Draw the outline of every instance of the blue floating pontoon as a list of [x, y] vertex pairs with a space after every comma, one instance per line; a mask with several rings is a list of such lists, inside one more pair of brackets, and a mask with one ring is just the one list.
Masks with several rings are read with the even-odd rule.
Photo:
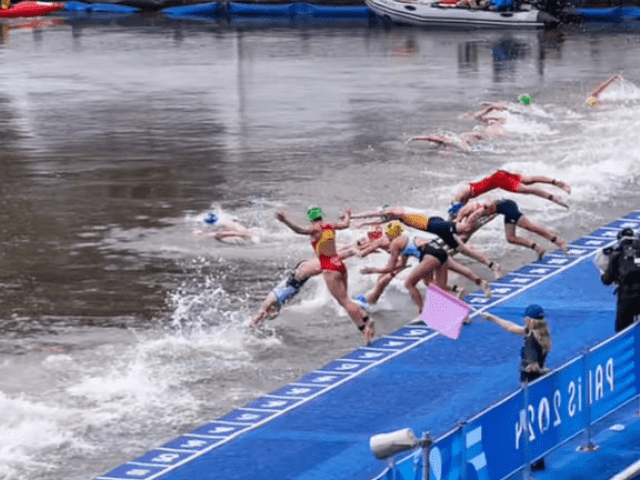
[[193, 5], [166, 8], [161, 11], [169, 16], [210, 16], [226, 14], [231, 16], [252, 17], [287, 18], [298, 16], [303, 17], [328, 18], [368, 18], [371, 13], [367, 6], [331, 6], [300, 3], [270, 4], [261, 4], [232, 2], [225, 4], [216, 2]]
[[223, 8], [221, 2], [211, 2], [186, 6], [171, 7], [163, 9], [162, 12], [168, 15], [183, 16], [210, 16], [219, 14]]
[[600, 21], [601, 22], [617, 22], [625, 19], [636, 20], [640, 19], [640, 7], [624, 6], [620, 6], [618, 7], [597, 9], [595, 8], [579, 8], [575, 9], [574, 13], [584, 20]]
[[[569, 243], [567, 256], [558, 250], [503, 277], [490, 285], [494, 296], [489, 300], [479, 290], [465, 297], [465, 301], [479, 311], [485, 310], [520, 323], [525, 307], [532, 302], [544, 306], [554, 345], [547, 363], [550, 368], [564, 367], [533, 384], [524, 398], [518, 382], [519, 355], [522, 339], [478, 318], [454, 342], [422, 324], [410, 324], [280, 388], [194, 430], [187, 432], [100, 476], [95, 480], [249, 480], [322, 480], [419, 479], [425, 457], [419, 452], [397, 463], [413, 473], [384, 473], [387, 463], [374, 457], [368, 443], [373, 435], [409, 427], [420, 436], [424, 431], [445, 440], [435, 444], [429, 455], [431, 478], [498, 480], [509, 478], [504, 472], [518, 473], [524, 459], [537, 455], [550, 445], [555, 449], [573, 435], [569, 429], [637, 397], [640, 392], [640, 377], [636, 375], [640, 361], [640, 327], [634, 327], [608, 342], [614, 331], [615, 298], [612, 287], [603, 286], [592, 260], [597, 250], [615, 242], [617, 232], [626, 227], [640, 230], [640, 210]], [[607, 463], [593, 465], [598, 456], [581, 457], [582, 463], [590, 461], [589, 477], [594, 480], [605, 480], [640, 458], [640, 445], [626, 443], [628, 452]], [[574, 479], [572, 463], [564, 458], [549, 466], [549, 478]], [[540, 393], [545, 382], [556, 375], [559, 388], [546, 396]], [[589, 357], [580, 353], [605, 341]], [[459, 465], [468, 472], [461, 478]]]
[[65, 6], [62, 12], [89, 12], [112, 13], [134, 13], [139, 11], [138, 8], [122, 5], [112, 4], [88, 3], [71, 1], [73, 2], [65, 2]]

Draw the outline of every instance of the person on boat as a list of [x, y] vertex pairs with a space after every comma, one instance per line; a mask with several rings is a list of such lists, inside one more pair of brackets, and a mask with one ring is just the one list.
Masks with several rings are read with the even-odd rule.
[[500, 277], [501, 268], [499, 264], [473, 249], [462, 240], [461, 236], [466, 237], [475, 231], [478, 223], [476, 218], [467, 218], [460, 221], [446, 221], [442, 218], [437, 216], [429, 217], [423, 214], [410, 212], [401, 207], [388, 207], [381, 210], [354, 214], [352, 218], [372, 218], [379, 217], [381, 224], [394, 220], [401, 221], [404, 225], [436, 235], [451, 249], [451, 254], [462, 253], [486, 265], [493, 271], [496, 278]]
[[[543, 308], [537, 304], [530, 304], [524, 311], [524, 326], [515, 323], [486, 312], [479, 313], [482, 317], [496, 324], [509, 332], [523, 337], [524, 343], [521, 349], [520, 374], [520, 383], [529, 383], [549, 372], [549, 369], [545, 367], [545, 363], [552, 346], [551, 336]], [[542, 470], [546, 468], [544, 457], [530, 465], [531, 470]]]
[[230, 219], [221, 219], [220, 216], [213, 212], [208, 212], [203, 221], [216, 229], [212, 232], [204, 232], [200, 229], [196, 229], [192, 232], [196, 238], [211, 238], [223, 242], [230, 241], [234, 243], [251, 241], [257, 238], [258, 232], [252, 229], [248, 229], [237, 222]]
[[516, 202], [509, 199], [498, 199], [500, 200], [485, 201], [481, 203], [467, 205], [459, 212], [459, 216], [468, 221], [474, 222], [484, 215], [490, 215], [499, 214], [504, 216], [504, 222], [506, 238], [509, 243], [524, 246], [533, 249], [538, 255], [538, 259], [542, 258], [545, 253], [544, 248], [536, 243], [519, 236], [516, 233], [516, 226], [536, 234], [555, 244], [566, 254], [567, 250], [566, 244], [557, 235], [530, 221], [520, 210]]
[[544, 198], [564, 207], [569, 209], [568, 205], [557, 196], [539, 188], [530, 186], [537, 183], [544, 183], [553, 185], [561, 189], [570, 194], [571, 190], [569, 185], [561, 181], [548, 177], [536, 175], [525, 175], [518, 173], [514, 173], [503, 170], [497, 170], [489, 176], [482, 179], [477, 182], [473, 182], [466, 185], [459, 190], [451, 201], [451, 206], [448, 211], [450, 215], [455, 216], [462, 207], [470, 200], [490, 191], [498, 188], [509, 192], [534, 195]]
[[601, 83], [594, 89], [590, 92], [588, 97], [586, 101], [589, 105], [593, 105], [595, 103], [599, 100], [599, 96], [613, 83], [618, 80], [622, 81], [623, 77], [619, 74], [613, 76]]
[[386, 249], [390, 255], [389, 259], [386, 265], [382, 267], [365, 267], [360, 270], [362, 274], [381, 274], [372, 293], [363, 299], [369, 304], [376, 302], [385, 288], [398, 272], [405, 268], [409, 257], [416, 257], [420, 262], [405, 281], [404, 285], [408, 290], [413, 301], [421, 312], [424, 305], [424, 299], [417, 286], [421, 279], [430, 283], [433, 273], [433, 283], [442, 289], [447, 290], [448, 271], [451, 270], [468, 278], [480, 286], [488, 297], [492, 296], [488, 281], [481, 278], [468, 268], [453, 260], [442, 247], [433, 244], [425, 240], [414, 239], [410, 241], [408, 236], [404, 234], [402, 225], [397, 221], [389, 224], [384, 231], [389, 240]]
[[375, 335], [375, 325], [366, 312], [358, 305], [351, 300], [348, 294], [348, 272], [336, 249], [335, 236], [336, 230], [346, 229], [350, 226], [351, 209], [347, 209], [343, 218], [339, 223], [323, 222], [323, 213], [320, 207], [310, 207], [307, 212], [307, 218], [311, 222], [310, 226], [303, 226], [290, 219], [284, 211], [278, 211], [277, 219], [298, 234], [311, 236], [311, 244], [320, 262], [323, 277], [329, 291], [336, 300], [347, 312], [362, 334], [368, 344]]

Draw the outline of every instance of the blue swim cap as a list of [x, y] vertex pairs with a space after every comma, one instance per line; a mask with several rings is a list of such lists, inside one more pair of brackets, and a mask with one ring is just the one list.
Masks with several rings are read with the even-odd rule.
[[212, 224], [216, 223], [219, 219], [219, 218], [215, 213], [211, 212], [204, 217], [204, 222], [209, 223], [207, 224]]
[[454, 216], [461, 210], [462, 206], [463, 206], [461, 202], [457, 202], [457, 203], [451, 205], [448, 210], [449, 215]]
[[532, 319], [540, 319], [544, 318], [544, 312], [542, 307], [537, 304], [531, 304], [526, 308], [525, 313], [525, 317], [528, 317]]

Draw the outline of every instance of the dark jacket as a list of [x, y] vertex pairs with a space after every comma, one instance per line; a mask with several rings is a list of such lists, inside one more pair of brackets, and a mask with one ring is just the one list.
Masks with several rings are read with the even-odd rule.
[[[544, 369], [544, 365], [548, 352], [544, 352], [541, 346], [533, 334], [527, 329], [525, 329], [524, 344], [521, 350], [520, 381], [524, 381], [528, 382], [532, 381], [546, 373]], [[539, 364], [540, 371], [527, 371], [526, 368], [530, 365], [535, 363]]]
[[616, 292], [625, 295], [640, 295], [640, 283], [626, 283], [620, 284], [619, 271], [619, 263], [622, 255], [622, 251], [625, 241], [623, 240], [617, 247], [613, 249], [609, 255], [609, 263], [606, 270], [601, 276], [601, 280], [605, 286], [606, 285], [617, 284]]

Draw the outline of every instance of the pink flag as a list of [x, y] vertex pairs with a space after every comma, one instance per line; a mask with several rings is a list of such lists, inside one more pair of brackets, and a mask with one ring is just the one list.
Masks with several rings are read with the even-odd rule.
[[446, 336], [453, 339], [457, 339], [460, 333], [461, 327], [464, 320], [468, 315], [470, 308], [466, 303], [459, 299], [452, 296], [436, 286], [431, 285], [428, 288], [425, 304], [420, 318], [425, 324]]

